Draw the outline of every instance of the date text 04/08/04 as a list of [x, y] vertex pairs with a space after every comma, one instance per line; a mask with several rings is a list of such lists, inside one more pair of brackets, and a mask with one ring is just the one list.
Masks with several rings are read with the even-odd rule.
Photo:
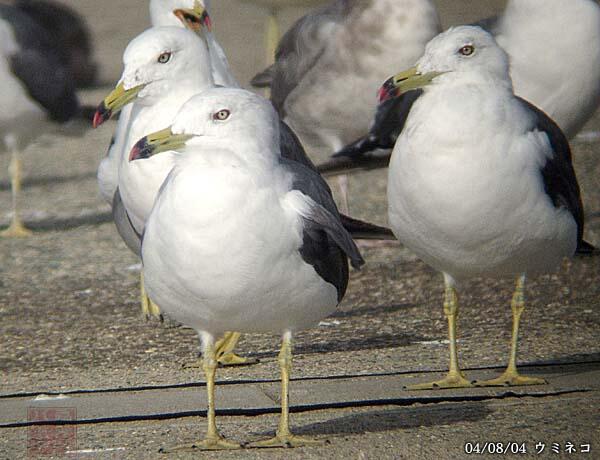
[[578, 444], [568, 441], [562, 444], [557, 442], [547, 443], [539, 441], [534, 443], [533, 448], [529, 448], [526, 442], [467, 442], [464, 446], [464, 453], [468, 454], [525, 454], [530, 453], [541, 454], [547, 450], [553, 453], [564, 453], [568, 454], [581, 453], [591, 453], [591, 443], [586, 443]]

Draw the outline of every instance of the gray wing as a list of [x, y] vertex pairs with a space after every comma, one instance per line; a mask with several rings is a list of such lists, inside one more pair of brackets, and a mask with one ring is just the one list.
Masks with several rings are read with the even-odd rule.
[[577, 225], [577, 253], [591, 253], [595, 248], [583, 240], [584, 220], [583, 206], [578, 183], [572, 161], [571, 151], [567, 138], [555, 122], [541, 110], [524, 99], [517, 97], [523, 105], [536, 115], [536, 128], [547, 135], [553, 151], [552, 155], [541, 168], [540, 173], [542, 177], [545, 191], [556, 208], [564, 207], [571, 213]]
[[[280, 121], [280, 134], [281, 156], [286, 159], [299, 163], [312, 171], [317, 172], [317, 168], [307, 155], [301, 143], [291, 128], [285, 122]], [[341, 214], [340, 217], [344, 228], [351, 234], [353, 238], [363, 239], [390, 240], [396, 239], [390, 229], [366, 222]], [[324, 193], [326, 191], [331, 198], [332, 195], [331, 190], [325, 181], [321, 181]]]
[[313, 203], [311, 208], [307, 214], [302, 216], [303, 224], [303, 241], [299, 251], [304, 261], [313, 266], [316, 272], [326, 281], [336, 287], [338, 294], [338, 300], [342, 299], [348, 283], [348, 257], [355, 268], [359, 268], [364, 262], [362, 257], [352, 238], [343, 226], [336, 206], [326, 184], [319, 174], [296, 162], [282, 158], [281, 163], [293, 176], [293, 190], [298, 190], [312, 199]]
[[139, 257], [141, 257], [141, 243], [142, 239], [140, 234], [136, 231], [131, 222], [120, 196], [118, 187], [113, 198], [112, 208], [113, 218], [118, 232], [121, 237], [129, 249]]
[[299, 163], [314, 171], [318, 170], [312, 161], [311, 161], [297, 136], [293, 131], [282, 119], [280, 122], [280, 142], [281, 156], [285, 158]]
[[275, 58], [275, 64], [253, 78], [252, 83], [258, 86], [271, 86], [271, 99], [278, 112], [283, 116], [283, 106], [286, 98], [318, 60], [327, 45], [327, 37], [331, 35], [334, 28], [345, 19], [351, 8], [351, 0], [338, 0], [333, 3], [308, 14], [298, 20], [284, 35], [279, 43]]

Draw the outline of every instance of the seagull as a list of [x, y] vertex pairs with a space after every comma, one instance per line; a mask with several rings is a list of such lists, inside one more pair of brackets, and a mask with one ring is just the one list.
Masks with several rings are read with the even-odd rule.
[[415, 385], [411, 389], [470, 387], [474, 384], [466, 379], [459, 368], [456, 344], [456, 322], [458, 314], [457, 283], [475, 277], [515, 277], [517, 281], [512, 301], [513, 324], [510, 357], [506, 371], [496, 379], [475, 383], [479, 385], [529, 385], [546, 383], [541, 379], [520, 375], [517, 370], [517, 341], [520, 317], [525, 307], [524, 283], [526, 275], [547, 272], [556, 268], [565, 257], [571, 257], [583, 238], [583, 212], [579, 188], [572, 164], [568, 141], [556, 124], [541, 111], [514, 94], [509, 74], [508, 56], [490, 34], [478, 27], [462, 26], [449, 29], [432, 40], [414, 68], [393, 77], [384, 84], [380, 93], [395, 93], [420, 89], [420, 95], [414, 102], [393, 150], [388, 176], [388, 215], [390, 224], [397, 238], [428, 264], [443, 273], [445, 286], [444, 311], [448, 321], [450, 346], [450, 363], [448, 375], [440, 381]]
[[18, 195], [21, 188], [21, 163], [19, 152], [45, 131], [52, 129], [56, 124], [66, 122], [80, 114], [80, 107], [75, 91], [75, 86], [72, 76], [66, 67], [61, 64], [58, 52], [47, 31], [39, 25], [28, 15], [14, 6], [0, 4], [0, 148], [8, 151], [12, 154], [9, 169], [11, 181], [13, 215], [11, 225], [0, 234], [9, 237], [22, 237], [30, 235], [30, 231], [24, 227], [18, 212]]
[[319, 320], [333, 312], [345, 293], [348, 280], [348, 259], [356, 269], [364, 262], [351, 237], [342, 225], [336, 206], [323, 179], [308, 167], [283, 157], [280, 149], [279, 118], [269, 101], [248, 91], [232, 88], [214, 88], [193, 97], [181, 109], [171, 127], [140, 140], [132, 150], [130, 160], [134, 163], [142, 163], [176, 149], [174, 165], [160, 191], [146, 225], [142, 246], [143, 269], [149, 294], [175, 319], [197, 330], [202, 340], [203, 362], [208, 394], [208, 431], [205, 439], [186, 448], [215, 449], [236, 449], [241, 445], [225, 439], [219, 434], [215, 421], [214, 385], [216, 367], [214, 338], [226, 330], [281, 333], [282, 343], [279, 359], [281, 371], [281, 418], [275, 438], [255, 443], [256, 447], [290, 447], [311, 444], [317, 441], [293, 435], [289, 427], [288, 388], [292, 357], [292, 337], [296, 331], [316, 325]]
[[[476, 23], [493, 34], [497, 42], [509, 55], [514, 90], [516, 94], [539, 108], [555, 121], [568, 138], [573, 138], [597, 109], [600, 103], [600, 13], [600, 6], [593, 0], [548, 0], [542, 4], [536, 0], [510, 0], [503, 14]], [[402, 100], [391, 100], [380, 104], [368, 134], [355, 140], [337, 152], [331, 160], [319, 165], [319, 170], [326, 175], [340, 174], [356, 169], [368, 169], [386, 167], [389, 162], [389, 156], [414, 99], [418, 94], [407, 95]]]
[[[127, 154], [138, 139], [172, 122], [179, 109], [192, 95], [215, 86], [212, 75], [206, 43], [195, 33], [181, 27], [152, 27], [134, 38], [127, 47], [123, 56], [124, 70], [116, 87], [104, 100], [96, 113], [97, 125], [131, 102], [131, 111], [123, 151], [119, 158], [118, 191], [135, 230], [141, 235], [158, 189], [172, 165], [168, 159], [170, 155], [163, 155], [152, 161], [141, 163], [129, 163]], [[154, 162], [159, 162], [160, 166], [154, 166]]]
[[[123, 140], [124, 150], [130, 150], [136, 140], [172, 122], [179, 109], [192, 95], [214, 86], [207, 46], [200, 36], [182, 27], [154, 27], [142, 33], [131, 41], [124, 53], [124, 71], [115, 89], [104, 99], [95, 115], [95, 125], [97, 126], [127, 105], [131, 107]], [[141, 236], [159, 188], [173, 165], [172, 155], [166, 154], [144, 163], [129, 163], [127, 154], [119, 153], [118, 186], [114, 192], [112, 206], [115, 225], [126, 244], [136, 255], [141, 256]], [[232, 351], [239, 338], [238, 332], [230, 332], [218, 343], [219, 362], [224, 365], [250, 364], [257, 360], [238, 356]], [[159, 316], [160, 308], [146, 296], [144, 278], [141, 274], [142, 306], [144, 313]]]
[[[119, 157], [118, 187], [113, 193], [113, 216], [118, 230], [128, 247], [139, 255], [139, 241], [156, 196], [161, 185], [172, 167], [171, 155], [162, 155], [151, 161], [140, 163], [130, 163], [124, 153], [130, 150], [136, 140], [172, 122], [175, 115], [184, 102], [194, 95], [216, 85], [211, 65], [210, 51], [202, 34], [198, 35], [182, 27], [154, 27], [134, 39], [128, 46], [124, 55], [124, 72], [116, 88], [104, 99], [95, 116], [96, 127], [127, 105], [131, 107], [121, 153]], [[297, 139], [287, 126], [282, 126], [281, 131], [284, 153], [289, 158], [301, 161], [313, 169], [315, 168]], [[344, 216], [344, 222], [356, 236], [371, 238], [393, 238], [391, 231]], [[233, 332], [226, 337], [223, 348], [219, 348], [219, 362], [224, 365], [247, 364], [256, 360], [240, 357], [231, 352], [239, 337], [238, 333]], [[159, 309], [142, 291], [142, 308], [145, 313], [159, 315]], [[207, 16], [197, 10], [195, 14], [202, 18]], [[141, 283], [143, 289], [144, 283], [142, 274]], [[187, 11], [185, 17], [192, 16]]]
[[[124, 71], [118, 85], [101, 103], [95, 117], [97, 126], [119, 111], [127, 104], [133, 103], [124, 150], [130, 150], [135, 140], [171, 122], [178, 110], [190, 97], [216, 85], [211, 75], [205, 42], [188, 30], [174, 27], [159, 27], [150, 29], [134, 39], [126, 49], [124, 57]], [[169, 155], [163, 155], [153, 161], [141, 163], [129, 163], [126, 155], [121, 155], [120, 162], [118, 193], [136, 233], [141, 235], [158, 191], [172, 166]], [[316, 170], [295, 134], [284, 122], [280, 122], [282, 156], [301, 163], [310, 169]], [[341, 216], [345, 227], [357, 238], [389, 239], [394, 237], [388, 229], [357, 220], [347, 216]]]
[[[128, 104], [131, 108], [128, 125], [123, 143], [125, 149], [130, 150], [136, 140], [172, 122], [179, 109], [193, 95], [215, 86], [211, 71], [208, 48], [201, 37], [186, 29], [178, 27], [153, 27], [135, 38], [128, 46], [124, 54], [124, 70], [118, 85], [101, 103], [95, 117], [97, 126]], [[119, 162], [118, 187], [115, 191], [112, 205], [114, 221], [121, 236], [127, 245], [136, 255], [140, 255], [140, 241], [146, 222], [159, 189], [173, 165], [171, 155], [165, 154], [146, 162], [130, 163], [127, 155], [120, 154]], [[218, 343], [219, 364], [226, 365], [252, 364], [258, 360], [237, 356], [233, 350], [239, 338], [239, 332], [230, 332]], [[282, 142], [292, 158], [307, 158], [301, 146], [289, 130], [282, 129]], [[143, 274], [141, 275], [142, 297], [142, 308], [145, 314], [160, 315], [160, 308], [145, 295]], [[361, 222], [349, 219], [353, 229], [367, 233], [370, 229]]]
[[[197, 33], [213, 48], [219, 47], [211, 52], [211, 58], [220, 54], [224, 55], [220, 46], [213, 37], [211, 42], [206, 38], [209, 34], [207, 27], [211, 24], [207, 9], [203, 7], [209, 3], [196, 0], [151, 0], [149, 4], [151, 23], [154, 27], [168, 26], [175, 27], [187, 27]], [[100, 193], [107, 203], [112, 205], [118, 185], [119, 164], [122, 157], [126, 157], [129, 151], [124, 144], [126, 140], [128, 127], [130, 120], [132, 105], [126, 104], [119, 109], [121, 111], [117, 126], [106, 155], [100, 163], [97, 175]], [[212, 70], [214, 80], [220, 84], [224, 84], [228, 80], [234, 79], [232, 75], [223, 75]], [[98, 112], [93, 121], [94, 128], [106, 121], [106, 113]], [[229, 66], [225, 60], [219, 67]], [[202, 27], [197, 27], [198, 24], [208, 26], [202, 31]], [[179, 17], [174, 13], [180, 10]]]
[[[282, 38], [277, 50], [274, 64], [254, 77], [251, 83], [257, 87], [271, 87], [271, 100], [283, 119], [299, 137], [302, 143], [313, 151], [335, 152], [367, 131], [375, 110], [373, 99], [379, 84], [401, 65], [410, 66], [422, 55], [426, 43], [442, 30], [433, 0], [338, 0], [299, 19]], [[342, 209], [347, 213], [346, 178], [341, 176], [339, 184], [342, 190]]]

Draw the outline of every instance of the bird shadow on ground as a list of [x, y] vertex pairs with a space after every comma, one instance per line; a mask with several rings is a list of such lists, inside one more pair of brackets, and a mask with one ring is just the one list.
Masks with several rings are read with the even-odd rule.
[[[54, 185], [87, 180], [96, 178], [96, 172], [86, 172], [88, 173], [73, 174], [73, 175], [58, 177], [47, 177], [47, 176], [27, 178], [22, 181], [22, 188], [28, 188], [42, 186]], [[11, 184], [7, 181], [0, 181], [0, 191], [7, 191], [11, 190]]]
[[368, 316], [377, 317], [383, 314], [392, 313], [402, 310], [406, 310], [417, 307], [417, 304], [407, 303], [402, 304], [382, 305], [367, 305], [362, 307], [354, 308], [347, 310], [338, 310], [327, 318], [348, 318], [358, 316]]
[[[406, 407], [395, 409], [383, 409], [342, 416], [323, 422], [314, 423], [293, 428], [294, 434], [309, 436], [334, 435], [348, 435], [416, 428], [427, 426], [447, 425], [464, 422], [478, 422], [495, 412], [484, 403], [480, 402], [463, 402], [461, 403], [446, 403], [430, 404], [417, 407]], [[259, 435], [268, 435], [268, 432], [256, 434]]]
[[[563, 364], [566, 365], [571, 365], [575, 363], [586, 363], [586, 367], [590, 369], [600, 369], [600, 353], [591, 353], [589, 354], [575, 354], [547, 360], [542, 360], [530, 362], [527, 363], [527, 373], [530, 374], [538, 373], [551, 374], [563, 374], [570, 372], [559, 365]], [[582, 369], [579, 365], [576, 373], [581, 373]], [[535, 367], [540, 367], [540, 369], [536, 369]]]
[[79, 227], [93, 225], [99, 225], [112, 222], [112, 215], [110, 212], [78, 216], [73, 216], [62, 218], [56, 218], [54, 217], [33, 222], [26, 221], [26, 227], [36, 232], [41, 232], [60, 231], [71, 230]]
[[[330, 338], [333, 340], [326, 342], [313, 342], [309, 344], [304, 344], [298, 343], [294, 348], [294, 354], [323, 354], [331, 352], [349, 352], [367, 350], [385, 349], [395, 347], [408, 346], [416, 342], [426, 340], [423, 336], [412, 334], [379, 334], [371, 336], [367, 336], [361, 335], [358, 341], [356, 336], [348, 337], [348, 334], [341, 334]], [[276, 356], [278, 352], [274, 351], [251, 353], [247, 355], [260, 359]]]

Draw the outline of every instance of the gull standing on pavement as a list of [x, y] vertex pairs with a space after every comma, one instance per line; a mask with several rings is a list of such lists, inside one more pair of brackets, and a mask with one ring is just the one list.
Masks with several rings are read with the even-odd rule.
[[364, 262], [351, 237], [344, 228], [325, 182], [317, 173], [299, 163], [283, 158], [280, 151], [279, 119], [271, 104], [263, 98], [247, 91], [229, 88], [215, 88], [192, 98], [180, 111], [171, 127], [139, 141], [129, 156], [133, 163], [144, 163], [163, 151], [178, 150], [173, 167], [159, 193], [147, 223], [142, 246], [143, 269], [149, 294], [175, 319], [196, 329], [201, 336], [208, 395], [208, 431], [205, 439], [192, 446], [204, 449], [228, 449], [241, 447], [221, 437], [215, 423], [214, 384], [216, 365], [213, 339], [229, 329], [247, 332], [273, 332], [283, 334], [279, 360], [281, 371], [281, 420], [275, 438], [254, 444], [259, 447], [298, 446], [315, 442], [292, 434], [289, 428], [288, 396], [292, 336], [297, 331], [317, 324], [319, 320], [333, 312], [344, 295], [348, 280], [348, 257], [356, 268]]
[[[207, 45], [200, 36], [182, 27], [154, 27], [142, 33], [129, 44], [124, 54], [124, 71], [117, 87], [108, 95], [100, 106], [95, 117], [96, 125], [104, 121], [128, 103], [131, 107], [130, 114], [123, 144], [125, 149], [130, 150], [136, 140], [171, 123], [181, 106], [192, 96], [214, 86]], [[118, 188], [114, 191], [113, 216], [120, 234], [130, 249], [140, 256], [141, 235], [159, 189], [173, 164], [173, 154], [165, 154], [146, 162], [130, 163], [127, 155], [121, 154], [119, 159]], [[252, 361], [235, 355], [232, 351], [239, 337], [239, 333], [228, 333], [218, 345], [218, 359], [221, 364], [246, 364]], [[150, 313], [159, 314], [159, 307], [146, 298], [142, 274], [142, 303]]]
[[565, 257], [571, 257], [582, 242], [583, 213], [579, 189], [571, 161], [571, 154], [567, 139], [554, 122], [538, 109], [514, 95], [509, 75], [508, 56], [497, 44], [491, 35], [478, 27], [461, 26], [440, 34], [428, 44], [424, 55], [412, 69], [392, 77], [382, 88], [382, 93], [422, 89], [421, 94], [414, 103], [392, 153], [388, 179], [388, 204], [389, 222], [398, 239], [430, 265], [443, 273], [445, 285], [444, 311], [448, 319], [450, 347], [450, 369], [446, 377], [440, 381], [412, 386], [416, 389], [466, 387], [473, 385], [460, 372], [456, 346], [456, 320], [458, 313], [457, 283], [475, 277], [517, 277], [516, 287], [512, 300], [513, 324], [510, 359], [506, 370], [500, 377], [477, 385], [527, 385], [545, 383], [542, 379], [523, 376], [516, 371], [519, 320], [525, 306], [524, 288], [525, 276], [555, 269]]
[[21, 189], [21, 162], [19, 152], [45, 131], [54, 128], [57, 123], [64, 123], [80, 113], [80, 107], [75, 90], [75, 81], [68, 68], [61, 62], [59, 50], [48, 31], [38, 24], [28, 15], [14, 6], [0, 4], [0, 148], [11, 153], [9, 172], [11, 177], [12, 205], [12, 220], [10, 226], [2, 232], [0, 236], [11, 237], [25, 237], [31, 233], [22, 223], [18, 210], [18, 196]]

